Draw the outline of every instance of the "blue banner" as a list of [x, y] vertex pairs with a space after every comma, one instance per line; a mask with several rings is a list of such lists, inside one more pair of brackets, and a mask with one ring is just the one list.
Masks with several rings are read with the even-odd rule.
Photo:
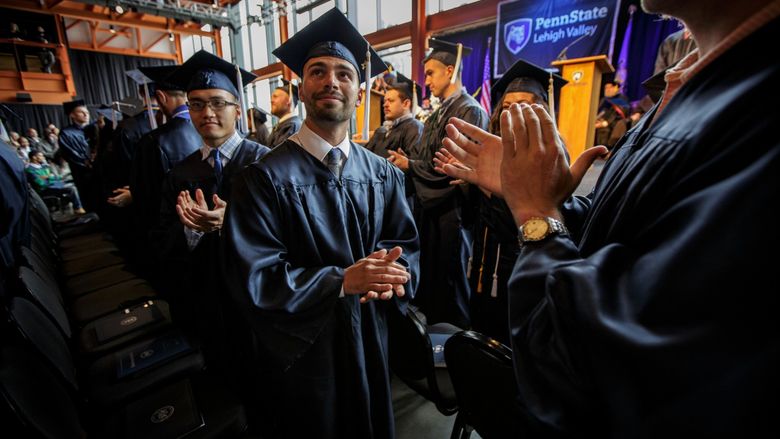
[[520, 58], [544, 68], [549, 68], [551, 62], [556, 60], [563, 51], [567, 59], [606, 54], [611, 59], [620, 0], [521, 0], [503, 2], [498, 5], [495, 46], [494, 76], [499, 77]]

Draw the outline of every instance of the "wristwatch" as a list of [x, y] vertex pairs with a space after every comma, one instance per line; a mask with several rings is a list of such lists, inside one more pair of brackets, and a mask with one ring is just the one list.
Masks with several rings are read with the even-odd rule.
[[554, 234], [569, 235], [568, 230], [562, 222], [550, 217], [531, 217], [522, 224], [518, 229], [518, 243], [521, 249], [527, 243], [540, 241]]

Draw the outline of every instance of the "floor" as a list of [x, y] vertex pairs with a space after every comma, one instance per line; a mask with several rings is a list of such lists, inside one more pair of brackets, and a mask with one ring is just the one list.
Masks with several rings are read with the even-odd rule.
[[[428, 401], [403, 383], [400, 379], [393, 377], [391, 384], [391, 389], [393, 397], [393, 405], [396, 423], [396, 439], [445, 439], [450, 438], [456, 414], [448, 417], [441, 414], [432, 402]], [[471, 439], [481, 439], [476, 432], [471, 435]]]

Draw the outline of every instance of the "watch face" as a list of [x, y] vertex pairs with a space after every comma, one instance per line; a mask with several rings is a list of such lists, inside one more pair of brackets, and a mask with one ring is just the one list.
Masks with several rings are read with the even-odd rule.
[[545, 219], [541, 218], [532, 218], [523, 223], [523, 236], [524, 240], [530, 241], [534, 241], [539, 240], [543, 238], [548, 234], [549, 228], [549, 224]]

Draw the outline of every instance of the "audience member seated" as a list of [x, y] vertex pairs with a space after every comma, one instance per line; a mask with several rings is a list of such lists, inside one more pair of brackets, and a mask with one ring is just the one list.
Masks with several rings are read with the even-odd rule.
[[66, 196], [73, 205], [74, 213], [78, 214], [82, 214], [86, 213], [82, 206], [77, 189], [71, 184], [67, 184], [62, 181], [61, 177], [53, 173], [42, 152], [33, 150], [29, 154], [29, 162], [25, 169], [28, 179], [35, 190], [42, 195]]

